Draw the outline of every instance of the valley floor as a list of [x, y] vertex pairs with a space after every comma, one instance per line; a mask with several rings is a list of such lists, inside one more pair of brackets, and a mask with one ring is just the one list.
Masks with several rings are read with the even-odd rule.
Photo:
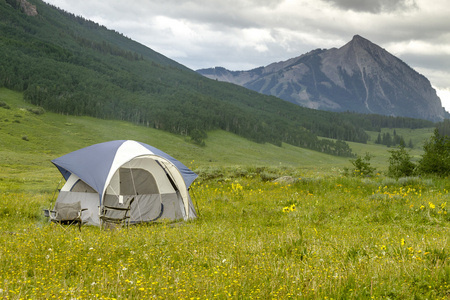
[[117, 299], [121, 298], [192, 299], [236, 298], [249, 299], [371, 299], [448, 299], [450, 295], [450, 261], [449, 257], [450, 215], [448, 211], [450, 187], [447, 180], [433, 179], [404, 178], [397, 181], [383, 177], [367, 178], [352, 178], [333, 175], [318, 175], [297, 170], [292, 183], [265, 181], [251, 170], [238, 173], [217, 172], [202, 175], [190, 190], [200, 217], [194, 221], [178, 224], [163, 223], [131, 226], [128, 230], [100, 231], [98, 227], [83, 226], [81, 232], [75, 227], [65, 228], [47, 223], [40, 211], [49, 205], [52, 194], [3, 193], [0, 200], [0, 297], [7, 299], [29, 298], [34, 299], [64, 298], [81, 299]]

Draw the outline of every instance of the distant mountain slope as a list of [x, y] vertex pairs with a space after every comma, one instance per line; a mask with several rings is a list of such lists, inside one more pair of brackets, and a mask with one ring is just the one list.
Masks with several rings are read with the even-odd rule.
[[444, 120], [445, 112], [440, 101], [429, 81], [406, 64], [380, 47], [356, 34], [351, 41], [339, 49], [315, 50], [298, 57], [251, 70], [233, 72], [220, 67], [198, 70], [197, 72], [209, 78], [234, 83], [265, 94], [276, 96], [287, 101], [311, 108], [334, 111], [351, 111], [355, 112], [419, 118], [435, 121]]

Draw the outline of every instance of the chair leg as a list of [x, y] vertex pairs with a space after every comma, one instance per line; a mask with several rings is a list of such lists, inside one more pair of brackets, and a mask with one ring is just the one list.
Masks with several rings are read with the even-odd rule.
[[67, 231], [67, 228], [64, 227], [61, 221], [58, 221], [57, 223], [59, 226], [60, 227], [65, 231]]

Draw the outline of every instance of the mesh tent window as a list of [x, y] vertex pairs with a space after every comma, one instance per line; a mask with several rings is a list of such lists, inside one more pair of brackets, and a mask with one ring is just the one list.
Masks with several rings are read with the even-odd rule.
[[76, 182], [69, 191], [73, 192], [90, 193], [97, 193], [95, 190], [83, 181], [80, 179], [76, 181]]

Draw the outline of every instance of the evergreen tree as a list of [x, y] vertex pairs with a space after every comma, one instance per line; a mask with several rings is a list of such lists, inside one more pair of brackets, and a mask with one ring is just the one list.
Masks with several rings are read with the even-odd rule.
[[436, 127], [438, 130], [440, 135], [445, 136], [449, 136], [450, 138], [450, 120], [446, 119], [444, 121], [437, 124]]
[[392, 144], [392, 138], [391, 136], [388, 132], [383, 134], [383, 144], [387, 146], [388, 147], [390, 147]]
[[433, 135], [427, 143], [423, 146], [424, 152], [419, 163], [419, 172], [426, 174], [435, 174], [441, 176], [446, 176], [450, 175], [450, 137], [440, 135], [438, 129], [436, 128]]
[[[395, 129], [394, 132], [394, 136], [392, 142], [392, 146], [395, 146], [401, 144], [403, 139], [402, 137], [396, 134], [395, 133]], [[404, 144], [404, 141], [403, 142]]]
[[377, 144], [382, 144], [381, 134], [379, 133], [378, 132], [378, 136], [375, 142]]

